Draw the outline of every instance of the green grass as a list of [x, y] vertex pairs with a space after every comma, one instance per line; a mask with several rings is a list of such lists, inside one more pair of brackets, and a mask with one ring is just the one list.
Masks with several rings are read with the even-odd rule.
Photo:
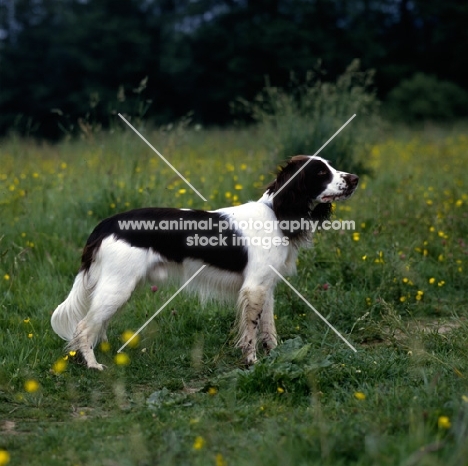
[[129, 208], [154, 205], [214, 208], [259, 198], [275, 167], [276, 155], [268, 152], [260, 134], [249, 131], [197, 131], [178, 127], [146, 136], [210, 201], [205, 203], [180, 181], [134, 133], [127, 131], [93, 135], [92, 139], [64, 142], [53, 147], [10, 138], [0, 146], [0, 465], [8, 451], [11, 465], [153, 465], [439, 465], [462, 465], [468, 456], [468, 341], [466, 272], [468, 268], [467, 162], [468, 140], [462, 132], [433, 128], [420, 132], [387, 130], [365, 156], [374, 175], [365, 177], [353, 199], [337, 205], [335, 217], [356, 221], [356, 232], [324, 232], [317, 235], [314, 248], [301, 252], [297, 275], [289, 280], [359, 351], [355, 354], [329, 330], [284, 283], [277, 287], [275, 315], [282, 346], [249, 370], [242, 369], [240, 353], [233, 347], [234, 307], [214, 303], [202, 308], [196, 299], [181, 294], [142, 332], [139, 347], [127, 350], [130, 365], [116, 365], [114, 358], [124, 331], [138, 329], [175, 291], [161, 283], [156, 294], [147, 285], [138, 291], [109, 327], [110, 351], [97, 351], [97, 359], [109, 367], [102, 374], [66, 360], [66, 371], [53, 370], [64, 355], [63, 342], [50, 330], [50, 315], [69, 291], [78, 268], [81, 249], [92, 227], [104, 217]]

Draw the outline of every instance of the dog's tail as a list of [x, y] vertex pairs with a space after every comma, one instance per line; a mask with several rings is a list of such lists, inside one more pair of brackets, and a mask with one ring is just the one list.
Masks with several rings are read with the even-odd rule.
[[85, 317], [88, 311], [90, 303], [90, 292], [86, 285], [87, 278], [85, 270], [81, 270], [75, 279], [72, 289], [65, 301], [58, 306], [53, 313], [51, 319], [51, 324], [54, 331], [64, 340], [69, 341], [73, 338], [74, 333], [78, 323]]

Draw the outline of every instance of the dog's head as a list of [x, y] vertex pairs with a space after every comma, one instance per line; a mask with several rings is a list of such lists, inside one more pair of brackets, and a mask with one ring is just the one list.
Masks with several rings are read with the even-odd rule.
[[336, 170], [331, 166], [329, 162], [318, 157], [309, 157], [310, 161], [305, 168], [307, 181], [310, 181], [311, 185], [316, 187], [316, 192], [313, 200], [323, 203], [329, 203], [335, 201], [345, 200], [352, 196], [358, 185], [359, 177], [356, 175]]
[[357, 187], [359, 179], [357, 175], [339, 171], [332, 167], [328, 161], [316, 156], [299, 155], [291, 158], [286, 165], [282, 168], [274, 181], [268, 185], [266, 193], [273, 204], [273, 208], [278, 218], [314, 218], [322, 220], [328, 218], [331, 213], [331, 202], [348, 199], [353, 194]]
[[332, 167], [329, 162], [322, 158], [315, 156], [308, 156], [300, 155], [291, 158], [288, 162], [286, 166], [282, 168], [275, 181], [268, 186], [267, 192], [275, 197], [280, 195], [284, 190], [288, 193], [290, 197], [300, 198], [309, 202], [330, 203], [336, 201], [348, 199], [353, 194], [357, 187], [359, 179], [357, 175], [339, 171]]

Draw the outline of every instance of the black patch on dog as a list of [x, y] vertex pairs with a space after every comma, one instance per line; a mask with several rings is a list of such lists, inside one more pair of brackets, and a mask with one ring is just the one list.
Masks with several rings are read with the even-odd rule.
[[[218, 225], [221, 220], [228, 220], [221, 213], [198, 210], [181, 210], [173, 208], [141, 208], [117, 214], [104, 220], [98, 224], [89, 237], [83, 251], [81, 270], [88, 271], [103, 240], [112, 235], [117, 239], [123, 240], [133, 247], [150, 249], [164, 257], [168, 261], [180, 263], [185, 259], [197, 259], [220, 269], [235, 272], [242, 272], [247, 265], [248, 257], [247, 248], [234, 242], [234, 236], [241, 237], [241, 233], [233, 228], [224, 229], [220, 233]], [[122, 228], [122, 222], [154, 222], [157, 229], [144, 229], [142, 223], [140, 228]], [[191, 222], [191, 229], [183, 229], [183, 222]], [[173, 228], [177, 223], [177, 229], [161, 229], [165, 226], [171, 226], [171, 220]], [[198, 245], [196, 245], [196, 235], [198, 235]], [[200, 241], [201, 237], [205, 238], [201, 245]], [[205, 241], [209, 241], [207, 245], [202, 245]]]

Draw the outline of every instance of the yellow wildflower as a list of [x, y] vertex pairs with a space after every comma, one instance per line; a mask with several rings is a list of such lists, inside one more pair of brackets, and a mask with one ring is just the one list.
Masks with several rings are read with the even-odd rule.
[[133, 331], [129, 330], [127, 330], [122, 334], [121, 339], [124, 343], [128, 342], [127, 346], [131, 348], [133, 348], [137, 347], [140, 341], [140, 337], [139, 334], [135, 335]]
[[439, 429], [448, 429], [451, 427], [451, 423], [449, 417], [445, 416], [439, 416], [438, 421], [438, 425]]
[[361, 401], [366, 399], [366, 395], [362, 392], [355, 392], [354, 395], [355, 398], [359, 400], [361, 400]]
[[125, 353], [119, 353], [115, 356], [114, 360], [117, 365], [126, 365], [130, 364], [130, 360], [129, 356]]
[[373, 263], [384, 263], [383, 254], [383, 252], [381, 251], [379, 251], [378, 255], [379, 257], [373, 261], [375, 262]]
[[58, 374], [59, 374], [65, 371], [67, 367], [67, 362], [62, 358], [56, 361], [53, 366], [53, 371]]
[[8, 451], [1, 449], [0, 450], [0, 466], [2, 466], [7, 465], [10, 461], [10, 455]]
[[215, 460], [216, 462], [216, 466], [227, 466], [227, 462], [224, 459], [222, 454], [218, 453], [216, 456]]
[[111, 347], [110, 343], [107, 341], [102, 341], [100, 344], [100, 349], [102, 352], [106, 352], [110, 351]]
[[195, 440], [193, 445], [193, 449], [197, 450], [201, 450], [204, 446], [206, 442], [205, 441], [203, 437], [199, 436], [197, 436]]
[[33, 379], [30, 379], [25, 381], [24, 386], [25, 390], [29, 393], [33, 393], [40, 389], [40, 385], [37, 381]]

